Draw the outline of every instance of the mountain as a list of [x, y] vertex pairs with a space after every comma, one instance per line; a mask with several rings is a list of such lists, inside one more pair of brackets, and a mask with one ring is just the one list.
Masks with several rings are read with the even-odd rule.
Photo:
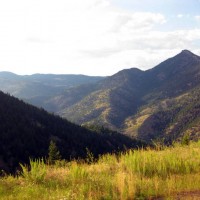
[[[48, 104], [49, 99], [53, 97], [61, 95], [66, 90], [72, 87], [78, 86], [84, 84], [94, 83], [100, 80], [104, 79], [104, 77], [100, 77], [80, 75], [65, 75], [43, 74], [37, 74], [20, 76], [10, 72], [0, 72], [0, 90], [15, 96], [28, 102], [39, 107], [44, 107], [45, 109], [45, 105]], [[50, 111], [54, 111], [56, 110], [49, 106], [47, 109]]]
[[[194, 139], [199, 137], [199, 114], [200, 67], [200, 57], [187, 50], [184, 50], [177, 55], [163, 62], [151, 69], [144, 71], [134, 68], [123, 70], [111, 76], [99, 79], [93, 82], [75, 85], [72, 87], [59, 91], [55, 88], [47, 87], [43, 90], [47, 92], [55, 90], [52, 95], [47, 95], [43, 100], [42, 95], [42, 91], [37, 90], [39, 95], [35, 97], [33, 103], [50, 111], [54, 112], [67, 119], [78, 124], [88, 126], [96, 124], [107, 127], [111, 129], [116, 130], [128, 135], [148, 141], [163, 138], [167, 141], [171, 141], [175, 139], [180, 140], [184, 135], [188, 135]], [[28, 95], [24, 91], [24, 99]], [[7, 87], [11, 87], [8, 83]]]
[[142, 97], [143, 105], [139, 107], [137, 113], [133, 116], [130, 117], [125, 120], [125, 132], [130, 135], [134, 135], [140, 138], [145, 138], [145, 140], [150, 140], [158, 138], [165, 138], [165, 140], [172, 140], [183, 137], [185, 134], [189, 134], [191, 138], [195, 139], [200, 136], [199, 132], [200, 128], [198, 124], [199, 122], [200, 112], [199, 108], [200, 102], [199, 93], [200, 95], [200, 57], [187, 50], [183, 50], [182, 52], [174, 57], [167, 60], [150, 70], [146, 71], [146, 77], [148, 88], [145, 95]]
[[37, 108], [13, 97], [0, 92], [0, 153], [0, 169], [3, 169], [7, 171], [13, 170], [18, 166], [19, 162], [28, 162], [29, 158], [36, 158], [47, 157], [50, 140], [54, 140], [58, 147], [63, 158], [67, 159], [82, 158], [86, 156], [86, 147], [94, 154], [95, 158], [100, 154], [114, 151], [123, 150], [126, 148], [141, 146], [142, 143], [120, 134], [103, 128], [94, 128], [90, 130], [74, 124], [57, 116], [47, 113], [45, 110]]
[[[70, 119], [70, 120], [80, 124], [94, 124], [96, 123], [102, 125], [107, 126], [114, 129], [116, 128], [120, 128], [120, 126], [123, 122], [124, 118], [131, 115], [135, 113], [138, 105], [140, 104], [140, 100], [137, 97], [142, 95], [142, 92], [140, 90], [140, 84], [143, 80], [143, 72], [138, 69], [130, 69], [128, 70], [124, 70], [118, 73], [99, 82], [95, 86], [95, 90], [94, 90], [79, 101], [75, 104], [59, 112], [60, 115]], [[132, 77], [137, 77], [133, 80]]]
[[[94, 89], [91, 93], [87, 94], [79, 101], [74, 104], [67, 107], [59, 112], [60, 115], [65, 117], [74, 122], [81, 124], [100, 124], [129, 135], [150, 141], [150, 140], [163, 137], [168, 140], [178, 139], [187, 133], [193, 138], [199, 137], [199, 128], [198, 124], [200, 115], [199, 106], [200, 100], [199, 96], [200, 80], [200, 57], [187, 50], [183, 50], [182, 52], [175, 56], [166, 60], [150, 70], [144, 71], [134, 68], [121, 71], [114, 75], [96, 83]], [[187, 116], [181, 114], [187, 111]], [[78, 92], [75, 87], [73, 92]]]
[[126, 119], [125, 123], [124, 130], [126, 134], [131, 135], [139, 139], [143, 139], [147, 141], [155, 140], [159, 138], [163, 138], [167, 143], [171, 143], [175, 140], [182, 140], [183, 136], [187, 136], [191, 139], [196, 140], [200, 138], [200, 85], [194, 88], [177, 96], [164, 98], [156, 100], [141, 107], [135, 115], [130, 117]]

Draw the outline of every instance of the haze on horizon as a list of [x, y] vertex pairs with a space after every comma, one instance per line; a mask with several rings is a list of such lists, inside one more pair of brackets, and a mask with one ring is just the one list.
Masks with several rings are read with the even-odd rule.
[[122, 0], [58, 0], [22, 0], [16, 1], [12, 0], [0, 1], [0, 71], [10, 71], [19, 74], [45, 73], [64, 74], [109, 75], [113, 74], [120, 70], [127, 68], [135, 67], [145, 70], [153, 67], [162, 61], [178, 53], [183, 49], [187, 49], [199, 55], [200, 55], [200, 0], [164, 0]]

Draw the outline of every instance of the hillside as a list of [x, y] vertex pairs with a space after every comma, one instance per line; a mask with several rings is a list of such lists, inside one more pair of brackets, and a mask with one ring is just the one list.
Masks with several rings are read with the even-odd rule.
[[[71, 120], [80, 124], [94, 124], [96, 123], [102, 125], [107, 126], [114, 129], [120, 127], [126, 117], [131, 115], [135, 113], [137, 109], [138, 105], [141, 105], [140, 100], [138, 97], [142, 95], [142, 91], [140, 90], [141, 84], [143, 80], [143, 71], [136, 69], [131, 69], [127, 70], [124, 70], [116, 74], [101, 81], [96, 84], [96, 89], [88, 95], [87, 95], [78, 102], [70, 107], [68, 107], [60, 112], [59, 113], [60, 115], [70, 119]], [[137, 77], [133, 80], [132, 77]]]
[[[77, 85], [61, 91], [55, 87], [51, 90], [49, 86], [45, 89], [47, 93], [51, 91], [52, 95], [47, 95], [43, 100], [42, 91], [35, 89], [39, 96], [34, 97], [29, 101], [52, 112], [52, 111], [73, 122], [83, 125], [93, 125], [95, 124], [113, 129], [129, 135], [149, 141], [153, 139], [163, 138], [168, 142], [181, 139], [185, 135], [189, 135], [193, 139], [199, 138], [199, 119], [200, 115], [199, 110], [200, 66], [200, 57], [187, 50], [184, 50], [177, 55], [161, 63], [150, 70], [144, 71], [134, 68], [123, 70], [109, 77], [99, 79], [95, 81]], [[24, 92], [24, 99], [28, 93]]]
[[164, 138], [165, 141], [170, 143], [174, 140], [178, 139], [179, 140], [185, 136], [187, 136], [191, 139], [198, 140], [200, 137], [200, 87], [196, 87], [190, 91], [175, 97], [171, 98], [164, 98], [160, 100], [157, 100], [142, 107], [138, 110], [137, 114], [126, 119], [124, 129], [126, 132], [126, 134], [148, 141], [153, 140], [157, 138]]
[[151, 85], [148, 92], [142, 97], [143, 105], [140, 107], [135, 115], [130, 117], [125, 120], [125, 125], [124, 130], [129, 135], [133, 135], [139, 138], [145, 138], [145, 140], [150, 140], [158, 138], [165, 138], [166, 141], [171, 141], [177, 139], [181, 139], [184, 135], [188, 135], [192, 139], [196, 139], [200, 137], [200, 125], [199, 127], [200, 111], [199, 107], [200, 105], [200, 57], [186, 50], [174, 57], [171, 58], [150, 70], [146, 71], [148, 79], [150, 80], [149, 85]]
[[[163, 137], [169, 140], [177, 139], [185, 134], [189, 134], [193, 139], [199, 137], [199, 125], [198, 125], [200, 114], [199, 107], [200, 67], [200, 57], [187, 50], [183, 50], [181, 53], [163, 62], [150, 70], [144, 71], [134, 68], [120, 71], [116, 74], [101, 81], [96, 84], [96, 90], [93, 91], [78, 102], [71, 106], [66, 107], [66, 109], [60, 111], [59, 114], [79, 124], [100, 124], [125, 133], [129, 135], [147, 140], [155, 139], [159, 137]], [[187, 116], [180, 113], [187, 112]]]
[[42, 107], [51, 111], [57, 111], [52, 106], [48, 106], [48, 102], [52, 97], [56, 97], [63, 94], [67, 89], [78, 86], [84, 84], [88, 84], [97, 82], [100, 80], [104, 79], [104, 77], [100, 77], [80, 75], [66, 75], [44, 74], [22, 75], [18, 75], [10, 72], [0, 72], [0, 90], [15, 96], [28, 102], [39, 107]]
[[95, 158], [100, 154], [121, 150], [127, 147], [128, 148], [142, 145], [143, 144], [120, 134], [104, 129], [93, 129], [94, 131], [90, 131], [87, 129], [71, 123], [57, 116], [49, 114], [45, 110], [34, 107], [4, 93], [0, 92], [0, 101], [1, 99], [0, 109], [0, 168], [8, 171], [11, 170], [18, 166], [19, 162], [28, 162], [29, 158], [47, 157], [50, 140], [54, 140], [56, 143], [63, 159], [82, 158], [86, 156], [86, 147], [94, 154]]

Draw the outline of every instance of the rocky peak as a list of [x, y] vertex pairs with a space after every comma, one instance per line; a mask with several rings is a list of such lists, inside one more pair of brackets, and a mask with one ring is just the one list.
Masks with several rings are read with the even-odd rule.
[[193, 59], [197, 60], [195, 59], [200, 59], [200, 57], [191, 52], [192, 51], [186, 50], [182, 50], [181, 53], [180, 53], [177, 55], [180, 59], [180, 57], [184, 59], [184, 58], [188, 59], [189, 58]]

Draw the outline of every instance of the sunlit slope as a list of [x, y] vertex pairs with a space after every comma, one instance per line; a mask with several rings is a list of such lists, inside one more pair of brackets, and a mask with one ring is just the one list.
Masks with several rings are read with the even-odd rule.
[[[199, 98], [200, 76], [200, 57], [186, 50], [184, 50], [179, 54], [163, 62], [157, 66], [147, 71], [143, 71], [136, 69], [123, 70], [114, 75], [103, 80], [97, 83], [95, 90], [88, 94], [79, 101], [59, 112], [60, 115], [80, 124], [93, 124], [95, 123], [109, 127], [146, 140], [150, 140], [159, 137], [168, 137], [176, 139], [180, 136], [180, 131], [182, 135], [185, 134], [187, 127], [197, 128], [191, 124], [198, 124], [199, 110], [198, 111]], [[193, 138], [198, 137], [198, 131], [195, 136]], [[188, 116], [190, 112], [193, 117]], [[188, 115], [183, 115], [186, 111]]]

